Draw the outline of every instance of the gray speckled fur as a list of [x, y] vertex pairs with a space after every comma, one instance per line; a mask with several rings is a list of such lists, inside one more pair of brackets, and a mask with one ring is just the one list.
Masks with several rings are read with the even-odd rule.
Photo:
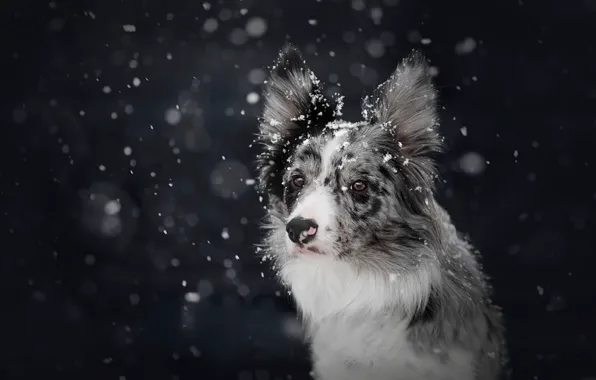
[[[320, 83], [308, 68], [296, 48], [287, 45], [282, 51], [267, 84], [259, 137], [264, 149], [259, 158], [260, 183], [269, 200], [265, 253], [272, 258], [281, 279], [293, 293], [304, 320], [307, 338], [311, 345], [315, 376], [321, 380], [341, 380], [362, 379], [495, 380], [503, 377], [506, 356], [500, 311], [490, 302], [490, 290], [472, 249], [458, 234], [445, 210], [436, 203], [433, 194], [436, 176], [432, 154], [442, 150], [435, 111], [436, 94], [429, 77], [424, 59], [414, 52], [400, 64], [396, 71], [363, 105], [363, 121], [358, 123], [339, 122], [337, 108], [321, 95]], [[285, 225], [299, 204], [317, 201], [315, 207], [323, 209], [328, 220], [317, 236], [320, 254], [309, 257], [289, 252]], [[370, 184], [366, 194], [352, 194], [349, 188], [351, 181], [363, 178]], [[288, 185], [296, 172], [305, 177], [305, 187], [295, 192]]]

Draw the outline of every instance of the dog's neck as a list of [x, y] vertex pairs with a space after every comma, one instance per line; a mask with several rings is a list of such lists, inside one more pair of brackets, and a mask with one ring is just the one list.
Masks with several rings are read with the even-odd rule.
[[385, 314], [390, 309], [405, 319], [410, 318], [426, 305], [431, 291], [431, 286], [436, 280], [436, 273], [430, 268], [419, 269], [416, 273], [406, 274], [386, 274], [363, 270], [358, 271], [350, 264], [334, 258], [322, 255], [305, 255], [290, 260], [282, 266], [280, 273], [282, 279], [289, 287], [300, 311], [306, 320], [319, 321], [327, 318], [366, 315]]

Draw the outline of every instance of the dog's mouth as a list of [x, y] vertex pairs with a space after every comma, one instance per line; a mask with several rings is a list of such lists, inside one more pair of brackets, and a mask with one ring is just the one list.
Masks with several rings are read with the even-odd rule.
[[313, 254], [311, 253], [317, 254], [321, 254], [320, 250], [315, 246], [307, 246], [303, 244], [298, 244], [293, 247], [292, 252], [292, 253], [305, 254]]

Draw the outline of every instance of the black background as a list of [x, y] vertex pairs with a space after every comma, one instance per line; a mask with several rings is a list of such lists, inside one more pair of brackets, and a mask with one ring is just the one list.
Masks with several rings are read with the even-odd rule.
[[495, 301], [504, 308], [514, 379], [592, 379], [596, 378], [595, 223], [596, 70], [594, 46], [596, 1], [466, 0], [462, 1], [378, 0], [211, 1], [169, 0], [60, 0], [5, 2], [2, 12], [3, 68], [1, 199], [0, 220], [2, 297], [0, 335], [2, 379], [35, 379], [39, 376], [92, 379], [240, 379], [309, 378], [306, 352], [295, 335], [296, 323], [291, 301], [254, 254], [264, 210], [253, 187], [255, 148], [250, 146], [256, 130], [263, 76], [287, 38], [296, 44], [329, 91], [345, 94], [344, 116], [357, 121], [360, 98], [385, 79], [412, 47], [420, 50], [432, 61], [441, 98], [442, 131], [450, 149], [439, 159], [444, 182], [438, 194], [456, 223], [482, 253], [484, 266], [494, 285]]

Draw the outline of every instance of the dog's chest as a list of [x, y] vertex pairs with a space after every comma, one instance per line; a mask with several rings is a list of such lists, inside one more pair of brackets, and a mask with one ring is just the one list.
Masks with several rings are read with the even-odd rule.
[[[382, 287], [373, 279], [357, 274], [341, 263], [329, 261], [324, 258], [311, 257], [290, 263], [282, 269], [281, 275], [289, 286], [307, 322], [307, 329], [310, 337], [314, 371], [318, 380], [469, 380], [473, 379], [472, 360], [471, 354], [452, 348], [440, 348], [426, 347], [422, 351], [414, 346], [419, 342], [411, 342], [408, 338], [407, 322], [384, 311], [393, 293]], [[449, 352], [447, 359], [441, 349]]]
[[311, 334], [311, 347], [317, 367], [329, 369], [333, 367], [357, 369], [359, 367], [367, 367], [379, 369], [390, 366], [402, 367], [404, 363], [417, 361], [419, 355], [413, 350], [408, 341], [403, 323], [397, 323], [393, 325], [387, 325], [387, 321], [376, 319], [366, 320], [365, 317], [349, 320], [340, 317], [318, 322], [310, 322], [309, 327]]
[[312, 325], [311, 347], [313, 358], [313, 365], [317, 380], [408, 380], [412, 379], [429, 380], [471, 380], [473, 376], [472, 363], [470, 354], [454, 349], [449, 350], [449, 356], [441, 355], [439, 351], [431, 352], [416, 349], [407, 337], [405, 322], [398, 322], [387, 319], [380, 318], [371, 320], [359, 319], [351, 321], [332, 319]]

